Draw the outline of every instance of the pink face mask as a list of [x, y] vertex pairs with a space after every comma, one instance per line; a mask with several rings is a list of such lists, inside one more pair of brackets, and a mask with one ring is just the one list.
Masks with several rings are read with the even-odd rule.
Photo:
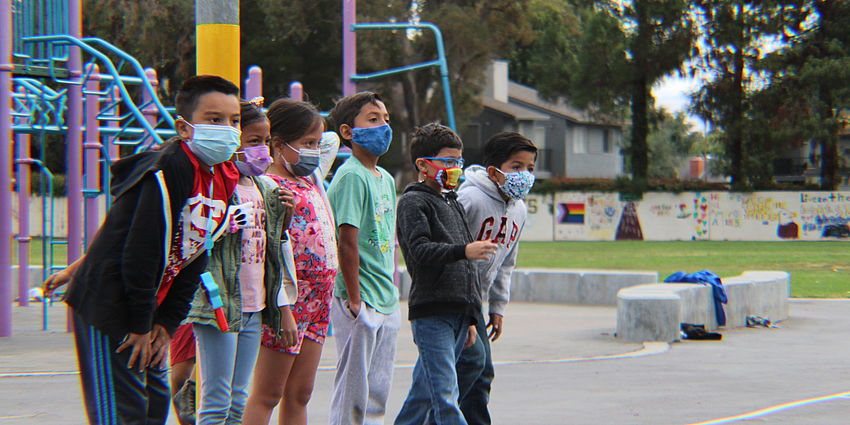
[[240, 152], [244, 155], [244, 161], [236, 160], [234, 162], [241, 174], [248, 176], [259, 176], [265, 173], [266, 169], [270, 166], [272, 159], [270, 155], [270, 148], [266, 145], [243, 147]]

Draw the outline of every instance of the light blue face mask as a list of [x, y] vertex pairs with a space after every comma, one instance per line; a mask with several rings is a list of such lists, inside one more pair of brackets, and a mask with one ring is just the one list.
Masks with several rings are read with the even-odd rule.
[[191, 139], [187, 140], [187, 144], [190, 149], [197, 158], [208, 166], [212, 166], [229, 160], [238, 149], [240, 144], [241, 131], [233, 127], [222, 125], [198, 124], [192, 125], [187, 122], [188, 125], [194, 129], [193, 134]]
[[298, 153], [298, 160], [294, 163], [289, 163], [279, 154], [280, 157], [283, 161], [285, 168], [294, 175], [301, 177], [310, 175], [320, 164], [321, 156], [321, 149], [308, 149], [306, 148], [296, 149], [285, 143], [286, 147]]
[[387, 152], [391, 143], [392, 137], [392, 128], [387, 124], [375, 127], [356, 127], [352, 129], [352, 142], [362, 147], [375, 156], [380, 156]]

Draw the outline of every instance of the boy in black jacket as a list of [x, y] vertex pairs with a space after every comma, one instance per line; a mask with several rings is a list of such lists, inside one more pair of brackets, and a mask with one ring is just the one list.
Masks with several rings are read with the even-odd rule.
[[398, 202], [397, 215], [397, 235], [412, 281], [409, 302], [409, 315], [414, 340], [420, 353], [413, 372], [413, 383], [403, 406], [395, 421], [396, 425], [423, 424], [429, 415], [436, 424], [467, 424], [458, 406], [458, 385], [455, 365], [463, 349], [476, 339], [475, 321], [481, 308], [480, 282], [470, 260], [485, 260], [496, 251], [496, 245], [489, 241], [474, 241], [467, 228], [463, 207], [458, 203], [455, 191], [462, 169], [462, 142], [455, 132], [445, 126], [433, 123], [417, 129], [413, 135], [410, 148], [411, 158], [419, 173], [419, 182], [410, 184]]
[[165, 424], [169, 407], [167, 372], [168, 347], [171, 336], [185, 316], [207, 261], [206, 246], [227, 227], [227, 202], [233, 193], [239, 174], [234, 164], [229, 160], [240, 144], [240, 106], [237, 86], [217, 76], [196, 76], [185, 81], [177, 94], [178, 136], [158, 150], [140, 153], [120, 160], [113, 165], [110, 191], [115, 199], [102, 225], [84, 257], [46, 283], [48, 293], [60, 284], [71, 280], [65, 301], [73, 309], [75, 337], [83, 391], [89, 422], [99, 424]]

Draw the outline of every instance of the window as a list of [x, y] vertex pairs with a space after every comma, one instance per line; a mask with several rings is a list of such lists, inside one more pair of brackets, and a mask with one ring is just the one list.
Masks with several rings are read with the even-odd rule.
[[573, 130], [573, 153], [580, 154], [587, 153], [588, 149], [587, 142], [587, 129], [583, 127], [575, 127]]

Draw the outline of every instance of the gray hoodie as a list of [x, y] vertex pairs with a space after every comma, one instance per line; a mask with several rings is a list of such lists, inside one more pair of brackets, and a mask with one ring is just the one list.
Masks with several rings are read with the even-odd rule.
[[486, 168], [478, 165], [472, 165], [465, 170], [464, 176], [466, 180], [458, 190], [458, 200], [464, 207], [470, 234], [477, 240], [489, 240], [498, 244], [498, 248], [491, 260], [474, 262], [478, 267], [482, 289], [482, 300], [489, 300], [489, 312], [504, 316], [505, 307], [510, 298], [511, 273], [515, 267], [520, 236], [527, 217], [527, 208], [522, 200], [505, 201], [495, 183], [489, 179]]

